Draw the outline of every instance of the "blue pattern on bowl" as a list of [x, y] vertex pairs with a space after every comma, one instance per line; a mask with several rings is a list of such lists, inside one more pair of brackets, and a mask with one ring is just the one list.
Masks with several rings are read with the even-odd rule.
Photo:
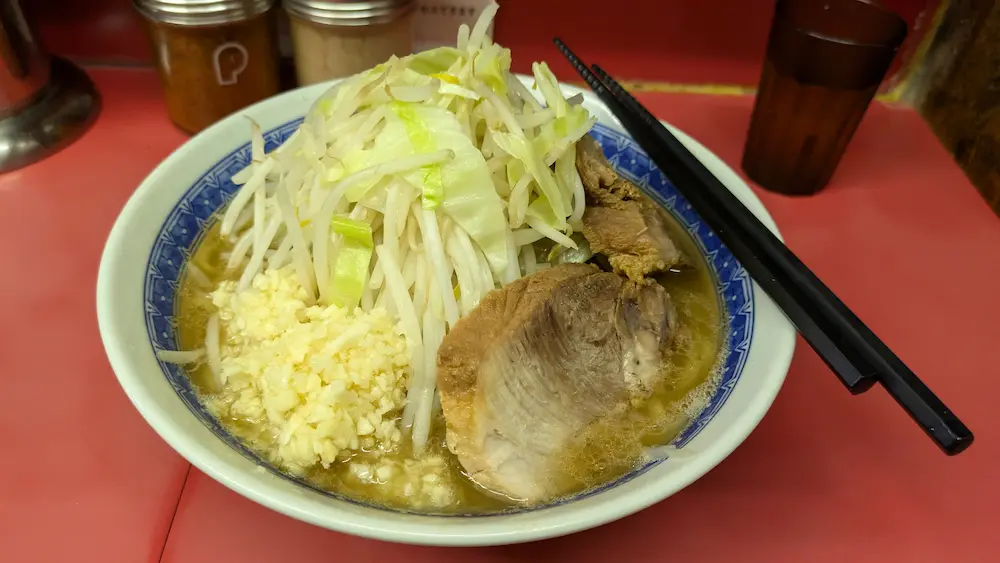
[[[643, 187], [686, 228], [709, 263], [718, 288], [720, 302], [728, 317], [728, 353], [718, 389], [695, 421], [672, 442], [678, 448], [684, 447], [706, 426], [723, 405], [737, 383], [749, 353], [754, 318], [752, 285], [747, 273], [710, 229], [637, 145], [626, 135], [599, 124], [590, 132], [600, 144], [612, 165], [628, 179]], [[175, 335], [175, 300], [184, 262], [201, 241], [216, 214], [238, 189], [230, 177], [250, 163], [250, 147], [247, 143], [223, 158], [186, 191], [162, 225], [149, 257], [144, 285], [145, 314], [148, 338], [154, 349], [177, 350]], [[328, 496], [353, 504], [398, 512], [410, 511], [390, 509], [319, 489], [302, 480], [279, 471], [227, 431], [218, 420], [209, 414], [199, 400], [181, 366], [159, 362], [164, 374], [183, 402], [217, 437], [255, 463], [284, 478]], [[539, 507], [513, 510], [507, 513], [541, 510], [595, 495], [635, 478], [663, 462], [658, 460], [648, 463], [604, 486]], [[298, 119], [265, 133], [265, 151], [272, 151], [294, 132], [302, 120]], [[472, 515], [486, 519], [492, 515]], [[446, 517], [470, 517], [456, 514]]]

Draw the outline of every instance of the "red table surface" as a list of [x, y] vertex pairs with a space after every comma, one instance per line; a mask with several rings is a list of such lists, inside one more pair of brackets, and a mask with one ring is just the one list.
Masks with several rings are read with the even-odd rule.
[[[520, 546], [473, 549], [416, 548], [350, 537], [300, 523], [253, 504], [192, 469], [151, 431], [121, 393], [103, 353], [94, 312], [95, 275], [104, 240], [118, 211], [141, 179], [185, 138], [167, 123], [155, 77], [146, 71], [92, 70], [106, 106], [95, 128], [82, 140], [41, 164], [0, 177], [0, 374], [0, 429], [5, 439], [0, 474], [0, 560], [7, 562], [239, 562], [402, 561], [408, 562], [605, 561], [622, 556], [668, 561], [1000, 561], [1000, 546], [995, 521], [1000, 503], [997, 400], [1000, 384], [993, 362], [1000, 315], [1000, 225], [919, 117], [910, 110], [876, 106], [867, 115], [831, 187], [815, 198], [794, 199], [758, 191], [791, 246], [977, 433], [977, 442], [964, 455], [948, 459], [933, 446], [882, 390], [852, 398], [801, 341], [785, 386], [759, 428], [719, 467], [670, 499], [622, 521], [569, 537]], [[643, 97], [652, 110], [694, 136], [736, 168], [752, 102], [750, 98], [660, 94]]]

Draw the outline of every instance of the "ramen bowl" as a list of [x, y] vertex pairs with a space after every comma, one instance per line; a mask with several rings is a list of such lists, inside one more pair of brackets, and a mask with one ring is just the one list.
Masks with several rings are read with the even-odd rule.
[[[229, 178], [250, 163], [248, 116], [261, 125], [269, 151], [292, 134], [313, 102], [331, 83], [303, 88], [263, 101], [217, 123], [181, 146], [149, 175], [126, 204], [111, 231], [100, 265], [97, 299], [100, 332], [114, 372], [136, 409], [166, 442], [201, 471], [245, 497], [294, 518], [340, 532], [389, 541], [433, 545], [491, 545], [524, 542], [573, 533], [618, 519], [666, 499], [712, 469], [739, 445], [763, 418], [784, 380], [794, 350], [794, 328], [701, 219], [595, 96], [569, 85], [561, 86], [567, 95], [582, 93], [585, 105], [599, 120], [591, 134], [598, 140], [611, 164], [625, 177], [642, 186], [688, 231], [709, 266], [725, 322], [725, 343], [718, 387], [694, 421], [673, 442], [672, 455], [639, 465], [615, 481], [550, 504], [495, 514], [440, 516], [383, 508], [324, 491], [278, 470], [226, 431], [204, 408], [182, 367], [158, 361], [156, 349], [177, 350], [175, 313], [178, 285], [186, 261], [237, 187]], [[746, 184], [716, 156], [682, 131], [672, 131], [765, 225], [777, 234], [774, 222]]]

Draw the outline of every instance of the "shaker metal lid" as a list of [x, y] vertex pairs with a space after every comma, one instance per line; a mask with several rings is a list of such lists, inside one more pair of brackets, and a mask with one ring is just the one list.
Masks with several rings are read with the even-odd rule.
[[190, 26], [217, 25], [242, 21], [265, 12], [274, 5], [275, 0], [134, 0], [135, 7], [145, 17], [154, 21], [173, 24]]
[[380, 0], [358, 1], [332, 0], [283, 0], [283, 6], [289, 14], [298, 18], [316, 23], [335, 26], [364, 26], [385, 23], [395, 20], [409, 13], [414, 9], [416, 4], [415, 0]]

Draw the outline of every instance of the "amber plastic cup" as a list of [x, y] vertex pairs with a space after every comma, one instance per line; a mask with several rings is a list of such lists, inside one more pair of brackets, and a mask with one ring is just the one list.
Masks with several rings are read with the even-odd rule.
[[793, 195], [814, 194], [827, 185], [907, 32], [907, 25], [900, 16], [878, 5], [858, 0], [778, 0], [769, 37], [764, 65], [746, 142], [742, 163], [743, 170], [754, 182], [771, 191]]

